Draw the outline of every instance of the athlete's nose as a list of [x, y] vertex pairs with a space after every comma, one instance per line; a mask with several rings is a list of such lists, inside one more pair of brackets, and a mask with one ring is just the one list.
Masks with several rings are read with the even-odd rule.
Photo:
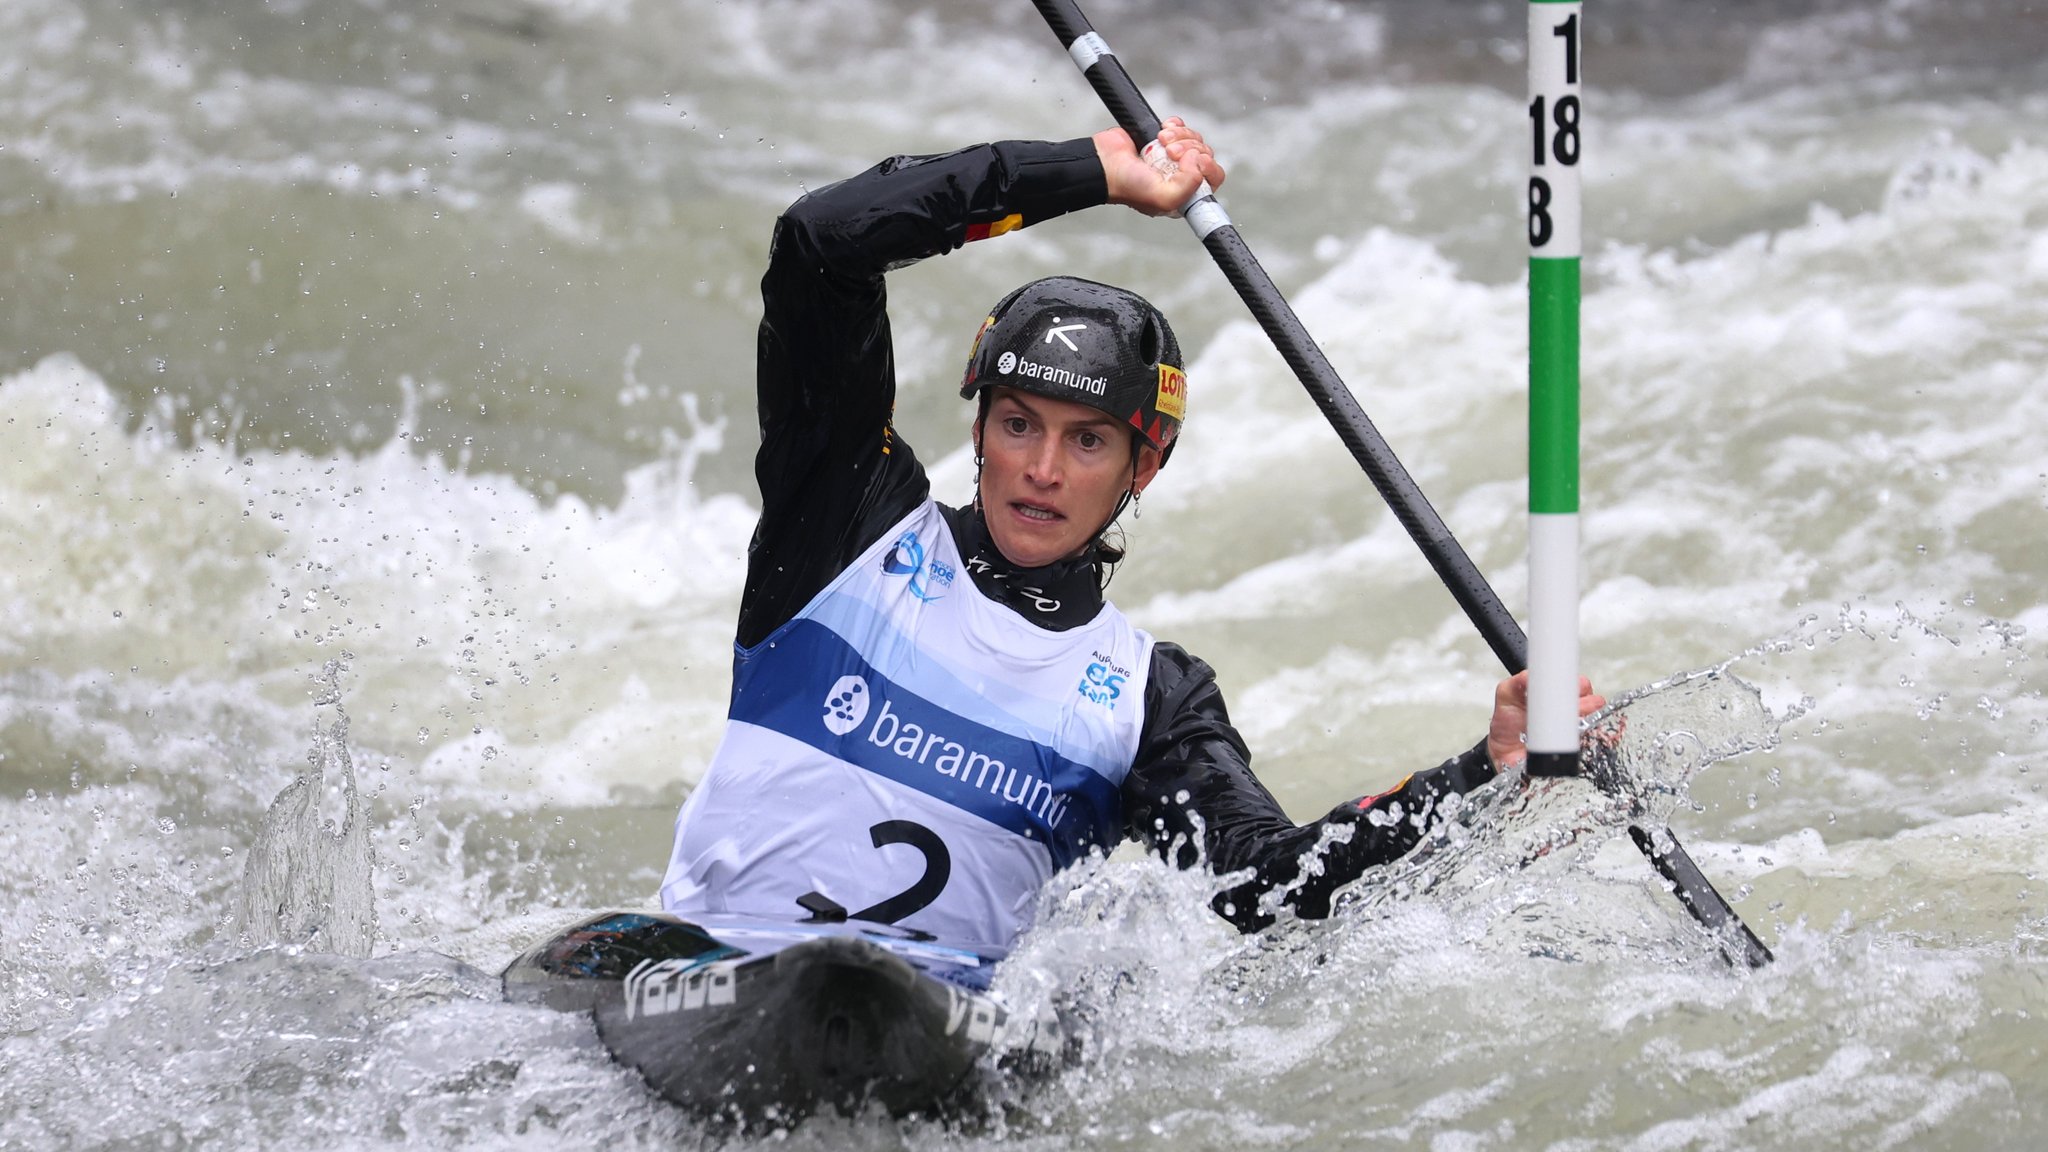
[[1061, 480], [1060, 446], [1056, 438], [1046, 437], [1041, 439], [1026, 461], [1025, 472], [1026, 479], [1035, 486], [1045, 488], [1055, 487]]

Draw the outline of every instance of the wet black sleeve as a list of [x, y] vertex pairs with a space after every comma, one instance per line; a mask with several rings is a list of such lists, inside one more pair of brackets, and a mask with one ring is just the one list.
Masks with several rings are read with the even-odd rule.
[[1106, 201], [1106, 183], [1091, 140], [1060, 143], [1002, 142], [932, 157], [898, 157], [799, 199], [777, 220], [762, 286], [763, 316], [758, 335], [757, 393], [761, 440], [755, 467], [763, 509], [750, 549], [738, 631], [739, 644], [751, 647], [789, 619], [883, 531], [924, 499], [929, 485], [913, 453], [890, 429], [896, 384], [884, 280], [886, 271], [961, 247], [974, 233], [1024, 226]]
[[[1371, 868], [1397, 859], [1418, 844], [1439, 802], [1447, 795], [1468, 793], [1494, 778], [1483, 743], [1431, 770], [1415, 773], [1390, 792], [1340, 804], [1318, 821], [1297, 827], [1251, 770], [1248, 749], [1228, 718], [1222, 694], [1210, 667], [1174, 644], [1155, 644], [1145, 699], [1146, 719], [1140, 754], [1122, 789], [1128, 832], [1179, 867], [1194, 867], [1203, 860], [1219, 875], [1250, 868], [1251, 879], [1217, 896], [1215, 909], [1242, 931], [1254, 931], [1273, 922], [1259, 907], [1262, 897], [1276, 888], [1285, 893], [1281, 901], [1308, 919], [1327, 916], [1333, 893]], [[1318, 847], [1331, 829], [1349, 826], [1349, 841]]]

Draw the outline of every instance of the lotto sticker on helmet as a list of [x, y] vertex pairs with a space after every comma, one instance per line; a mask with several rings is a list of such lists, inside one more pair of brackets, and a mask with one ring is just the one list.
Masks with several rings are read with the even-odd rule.
[[1186, 387], [1185, 375], [1182, 370], [1162, 362], [1158, 367], [1158, 387], [1155, 407], [1160, 414], [1178, 421], [1185, 421]]

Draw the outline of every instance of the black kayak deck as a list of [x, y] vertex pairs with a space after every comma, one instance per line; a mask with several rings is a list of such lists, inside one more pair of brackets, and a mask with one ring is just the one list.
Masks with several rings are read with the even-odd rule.
[[663, 1097], [696, 1113], [734, 1118], [793, 1121], [823, 1106], [851, 1112], [876, 1104], [896, 1115], [950, 1111], [974, 1099], [977, 1078], [1002, 1058], [1006, 1069], [1050, 1068], [1065, 1051], [1056, 1019], [1015, 1020], [988, 986], [996, 955], [943, 946], [920, 935], [878, 925], [786, 923], [719, 917], [695, 921], [653, 912], [609, 912], [577, 923], [520, 955], [503, 973], [504, 994], [513, 1001], [593, 1013], [600, 1039], [620, 1062], [638, 1070]]

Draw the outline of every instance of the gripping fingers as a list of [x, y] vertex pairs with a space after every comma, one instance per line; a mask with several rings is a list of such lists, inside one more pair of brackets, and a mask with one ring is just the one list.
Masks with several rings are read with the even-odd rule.
[[1170, 180], [1180, 175], [1182, 170], [1169, 148], [1156, 142], [1143, 149], [1142, 156], [1163, 179]]
[[[1220, 186], [1224, 178], [1224, 171], [1215, 158], [1213, 150], [1199, 132], [1189, 127], [1177, 116], [1164, 122], [1157, 140], [1158, 150], [1171, 160], [1179, 171], [1197, 173], [1212, 190]], [[1167, 168], [1155, 159], [1162, 172], [1170, 174]]]

